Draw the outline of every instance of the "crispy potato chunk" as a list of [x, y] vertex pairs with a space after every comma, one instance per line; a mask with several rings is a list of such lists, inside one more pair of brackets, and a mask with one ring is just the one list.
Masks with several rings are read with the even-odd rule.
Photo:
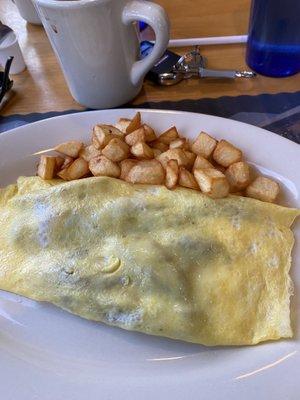
[[95, 135], [94, 134], [93, 132], [92, 134], [91, 143], [96, 149], [100, 150], [101, 148], [99, 143]]
[[179, 138], [170, 142], [169, 148], [171, 149], [180, 148], [185, 149], [183, 150], [188, 150], [188, 146], [187, 141], [185, 138]]
[[152, 148], [154, 156], [154, 158], [156, 158], [163, 152], [161, 150], [154, 148]]
[[129, 156], [130, 150], [129, 146], [122, 140], [118, 138], [114, 138], [102, 149], [102, 154], [109, 159], [114, 162], [119, 162], [126, 159]]
[[67, 181], [68, 180], [69, 180], [68, 170], [69, 169], [65, 168], [63, 169], [59, 172], [57, 174], [60, 178]]
[[120, 176], [121, 170], [118, 164], [101, 155], [101, 156], [93, 158], [89, 163], [89, 168], [91, 172], [94, 176], [106, 176], [118, 178]]
[[195, 160], [193, 167], [193, 170], [197, 169], [214, 168], [214, 166], [205, 158], [199, 155], [198, 155]]
[[168, 145], [173, 141], [179, 137], [179, 135], [176, 127], [174, 126], [173, 126], [166, 131], [161, 134], [158, 138], [159, 141], [163, 143]]
[[97, 149], [102, 149], [114, 138], [123, 138], [125, 134], [115, 127], [111, 125], [100, 124], [95, 126], [94, 125], [92, 136], [92, 142], [93, 146]]
[[55, 157], [56, 162], [56, 166], [55, 170], [58, 171], [61, 169], [65, 162], [65, 158], [58, 156]]
[[136, 157], [140, 159], [150, 159], [154, 158], [154, 156], [153, 149], [150, 147], [144, 142], [138, 142], [138, 143], [131, 147], [131, 153]]
[[74, 160], [72, 157], [67, 157], [69, 156], [65, 157], [64, 162], [61, 167], [60, 169], [63, 170], [67, 168]]
[[151, 147], [154, 149], [157, 149], [161, 151], [162, 152], [164, 152], [168, 150], [169, 149], [168, 145], [164, 143], [159, 141], [160, 140], [156, 140], [151, 143]]
[[201, 156], [205, 158], [209, 158], [213, 152], [216, 147], [217, 143], [217, 140], [216, 140], [205, 132], [201, 132], [191, 146], [191, 150], [196, 154]]
[[77, 158], [79, 153], [79, 152], [83, 146], [83, 143], [78, 141], [73, 140], [75, 141], [70, 141], [62, 143], [58, 145], [54, 148], [54, 150], [62, 154], [73, 158]]
[[121, 131], [121, 132], [126, 133], [126, 131], [131, 122], [131, 120], [126, 118], [120, 118], [118, 122], [115, 125], [115, 127]]
[[49, 180], [53, 178], [55, 175], [56, 170], [57, 166], [56, 161], [56, 157], [43, 155], [40, 157], [40, 161], [38, 166], [37, 173], [39, 177], [45, 180]]
[[138, 160], [134, 159], [126, 159], [122, 161], [121, 160], [120, 165], [121, 170], [120, 179], [121, 179], [125, 180], [130, 170], [133, 166], [137, 164]]
[[192, 152], [184, 150], [185, 155], [187, 158], [188, 162], [186, 166], [187, 169], [191, 171], [193, 167], [196, 157], [196, 156], [197, 155]]
[[79, 157], [83, 158], [84, 160], [88, 162], [93, 158], [98, 156], [101, 155], [101, 151], [97, 149], [91, 144], [84, 147], [79, 151]]
[[176, 187], [178, 181], [179, 173], [179, 168], [177, 160], [172, 160], [174, 159], [167, 161], [166, 170], [166, 186], [168, 189], [172, 189]]
[[230, 165], [227, 169], [225, 173], [227, 179], [230, 185], [230, 190], [233, 191], [239, 191], [244, 189], [249, 185], [250, 181], [250, 169], [248, 164], [244, 162], [240, 161], [241, 162], [234, 163]]
[[200, 188], [203, 193], [207, 194], [213, 198], [221, 198], [226, 197], [229, 193], [229, 184], [224, 174], [217, 170], [212, 168], [205, 169], [194, 169], [194, 175], [198, 183]]
[[89, 173], [89, 169], [88, 162], [82, 158], [76, 158], [67, 169], [66, 174], [67, 172], [67, 180], [74, 180], [82, 178], [88, 174]]
[[177, 160], [179, 166], [183, 166], [187, 167], [189, 163], [189, 160], [185, 153], [186, 152], [182, 149], [170, 149], [165, 152], [161, 153], [157, 158], [158, 161], [162, 164], [164, 168], [166, 168], [167, 162], [172, 159]]
[[145, 130], [144, 127], [141, 127], [136, 130], [125, 136], [125, 142], [130, 146], [132, 146], [139, 142], [145, 142], [146, 136]]
[[199, 187], [197, 182], [193, 174], [183, 167], [179, 167], [179, 177], [178, 182], [180, 186], [192, 189], [199, 190]]
[[246, 189], [246, 196], [254, 198], [262, 201], [269, 202], [274, 202], [276, 199], [279, 193], [280, 188], [278, 183], [271, 179], [262, 176], [258, 176]]
[[135, 165], [131, 168], [126, 178], [126, 181], [133, 183], [149, 184], [158, 185], [163, 184], [165, 179], [165, 172], [162, 166], [159, 161], [153, 159], [149, 161], [140, 161]]
[[145, 134], [145, 141], [148, 142], [152, 142], [157, 139], [156, 135], [153, 129], [153, 128], [146, 124], [143, 125], [143, 126]]
[[137, 112], [133, 118], [130, 122], [130, 123], [127, 127], [126, 132], [127, 134], [132, 132], [138, 129], [141, 125], [141, 117], [140, 112]]
[[216, 162], [222, 166], [227, 168], [228, 167], [232, 164], [241, 161], [243, 156], [242, 151], [237, 148], [230, 143], [225, 140], [221, 140], [217, 145], [213, 153], [213, 158]]

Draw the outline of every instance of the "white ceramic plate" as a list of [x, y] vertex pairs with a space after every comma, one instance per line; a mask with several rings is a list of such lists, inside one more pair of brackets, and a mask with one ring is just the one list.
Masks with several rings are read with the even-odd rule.
[[[267, 343], [252, 347], [225, 347], [211, 348], [130, 332], [81, 319], [50, 305], [39, 303], [11, 294], [0, 292], [0, 398], [7, 400], [48, 400], [109, 399], [114, 400], [151, 399], [215, 399], [248, 400], [273, 399], [298, 400], [300, 391], [300, 343], [299, 339], [300, 325], [300, 245], [300, 222], [294, 225], [296, 244], [293, 253], [292, 275], [295, 283], [295, 293], [292, 303], [292, 316], [295, 333], [294, 339]], [[153, 126], [159, 133], [172, 125], [177, 126], [180, 133], [190, 138], [196, 137], [200, 130], [205, 130], [218, 138], [228, 139], [245, 151], [248, 159], [254, 162], [263, 173], [276, 177], [281, 182], [285, 195], [282, 201], [285, 205], [300, 206], [300, 146], [267, 131], [242, 123], [210, 116], [183, 112], [142, 110], [143, 120]], [[120, 117], [131, 117], [136, 110], [115, 110], [87, 112], [53, 118], [15, 129], [0, 135], [0, 187], [12, 182], [20, 175], [31, 175], [35, 173], [35, 165], [38, 157], [31, 154], [69, 139], [88, 140], [92, 125], [100, 122], [113, 123]]]

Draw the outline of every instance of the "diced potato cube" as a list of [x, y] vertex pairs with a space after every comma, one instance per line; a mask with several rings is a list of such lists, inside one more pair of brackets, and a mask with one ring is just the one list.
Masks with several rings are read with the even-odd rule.
[[56, 166], [56, 157], [50, 156], [42, 155], [38, 166], [37, 173], [39, 177], [45, 180], [49, 180], [53, 178], [55, 176]]
[[55, 157], [56, 162], [56, 166], [55, 170], [58, 171], [61, 169], [65, 162], [65, 158], [58, 156]]
[[213, 152], [216, 147], [217, 143], [217, 140], [216, 140], [205, 132], [201, 132], [191, 146], [191, 150], [196, 154], [201, 156], [205, 158], [209, 158]]
[[179, 173], [179, 168], [177, 160], [172, 160], [174, 159], [167, 161], [166, 170], [166, 186], [168, 189], [172, 189], [176, 187], [178, 181]]
[[213, 198], [221, 198], [226, 197], [229, 193], [229, 184], [224, 174], [217, 170], [212, 168], [205, 169], [194, 169], [194, 175], [202, 192], [209, 195]]
[[157, 149], [161, 151], [162, 152], [164, 152], [168, 150], [169, 149], [168, 145], [164, 143], [159, 141], [160, 140], [156, 140], [150, 144], [153, 149]]
[[78, 141], [73, 140], [75, 141], [70, 141], [62, 143], [58, 145], [54, 148], [54, 150], [62, 154], [73, 158], [77, 158], [79, 153], [79, 152], [83, 146], [83, 143]]
[[120, 175], [121, 171], [119, 165], [105, 157], [105, 156], [101, 155], [101, 156], [93, 158], [89, 163], [89, 168], [91, 172], [94, 176], [106, 176], [118, 178]]
[[237, 148], [230, 143], [225, 140], [221, 140], [217, 145], [213, 153], [213, 158], [216, 162], [222, 166], [227, 168], [228, 167], [232, 164], [241, 161], [243, 156], [242, 151]]
[[144, 127], [141, 127], [136, 130], [125, 136], [125, 142], [130, 146], [132, 146], [139, 142], [145, 142], [146, 136]]
[[122, 140], [118, 138], [114, 138], [102, 149], [102, 154], [109, 159], [114, 162], [119, 162], [126, 159], [129, 156], [130, 150], [129, 146]]
[[158, 161], [162, 164], [164, 168], [166, 168], [167, 162], [172, 159], [177, 160], [179, 166], [183, 166], [187, 167], [189, 164], [189, 160], [185, 153], [186, 152], [182, 149], [170, 149], [165, 152], [160, 154], [157, 158]]
[[82, 148], [79, 153], [79, 157], [83, 158], [84, 160], [88, 162], [93, 158], [98, 156], [101, 155], [101, 151], [97, 149], [91, 144], [92, 145], [88, 145]]
[[71, 165], [71, 163], [75, 160], [71, 157], [66, 156], [64, 160], [64, 162], [61, 166], [60, 169], [63, 170], [67, 168], [68, 168], [69, 165]]
[[100, 145], [94, 133], [92, 133], [91, 143], [93, 146], [94, 147], [99, 150], [101, 149]]
[[137, 112], [133, 118], [130, 122], [130, 123], [127, 127], [126, 132], [127, 134], [132, 132], [138, 129], [141, 125], [141, 117], [140, 112]]
[[246, 162], [240, 161], [241, 162], [234, 163], [229, 166], [226, 171], [225, 174], [230, 185], [230, 190], [233, 191], [239, 191], [244, 189], [249, 185], [250, 181], [250, 170], [249, 166]]
[[163, 152], [161, 150], [154, 148], [152, 148], [154, 156], [154, 158], [156, 158]]
[[185, 140], [184, 150], [189, 151], [191, 151], [192, 153], [191, 147], [190, 140], [188, 139]]
[[90, 172], [89, 169], [88, 162], [82, 158], [76, 158], [67, 169], [66, 174], [67, 172], [67, 180], [74, 180], [82, 178], [86, 176]]
[[115, 127], [121, 131], [121, 132], [126, 133], [126, 131], [131, 122], [131, 120], [126, 118], [120, 118], [118, 122], [115, 125]]
[[92, 144], [98, 149], [102, 149], [114, 138], [118, 138], [122, 139], [124, 137], [124, 133], [115, 127], [111, 125], [100, 124], [95, 126], [94, 126], [93, 130], [92, 139]]
[[185, 155], [187, 158], [188, 162], [186, 166], [187, 169], [191, 171], [193, 167], [196, 157], [196, 156], [197, 155], [192, 152], [184, 150]]
[[193, 174], [183, 167], [179, 167], [179, 179], [178, 181], [179, 185], [184, 187], [192, 189], [199, 190], [199, 187], [197, 182]]
[[122, 161], [121, 160], [120, 165], [121, 170], [120, 179], [121, 179], [125, 180], [130, 170], [133, 166], [137, 164], [138, 160], [132, 159], [126, 159]]
[[159, 141], [168, 145], [173, 141], [179, 137], [179, 135], [176, 127], [174, 126], [173, 126], [159, 136], [158, 139]]
[[269, 202], [274, 202], [276, 199], [279, 193], [280, 187], [279, 189], [279, 184], [273, 180], [262, 176], [258, 176], [246, 189], [246, 196], [254, 198], [262, 201]]
[[69, 180], [68, 169], [69, 168], [65, 168], [63, 169], [57, 173], [58, 177], [59, 177], [64, 180], [68, 181]]
[[170, 143], [169, 147], [170, 149], [181, 148], [185, 150], [189, 149], [188, 148], [187, 144], [187, 140], [184, 138], [179, 138], [177, 139], [176, 139], [171, 142]]
[[195, 160], [193, 167], [193, 170], [198, 169], [214, 168], [214, 166], [205, 158], [199, 155], [198, 155]]
[[159, 185], [164, 183], [165, 177], [165, 172], [162, 166], [159, 161], [153, 159], [149, 161], [140, 161], [135, 165], [131, 168], [126, 178], [126, 181], [133, 183], [148, 184]]
[[156, 135], [153, 129], [153, 128], [148, 125], [144, 124], [143, 126], [145, 133], [145, 141], [148, 142], [152, 142], [157, 139]]
[[154, 156], [153, 149], [150, 147], [144, 142], [139, 142], [132, 146], [130, 150], [132, 154], [136, 157], [140, 159], [150, 159], [154, 158]]

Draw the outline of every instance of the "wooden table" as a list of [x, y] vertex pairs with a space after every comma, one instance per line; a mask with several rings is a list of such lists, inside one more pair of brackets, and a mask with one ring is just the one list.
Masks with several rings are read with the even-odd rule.
[[[1, 116], [19, 113], [30, 113], [35, 112], [58, 111], [83, 108], [72, 99], [57, 61], [43, 28], [26, 23], [18, 14], [16, 7], [10, 0], [1, 0], [0, 5], [0, 14], [2, 22], [12, 27], [17, 34], [27, 66], [27, 70], [20, 74], [13, 77], [14, 83], [14, 94], [1, 111]], [[171, 23], [171, 38], [180, 38], [246, 34], [249, 15], [250, 0], [159, 0], [158, 2], [164, 7], [169, 15]], [[219, 81], [209, 81], [187, 80], [175, 86], [162, 88], [146, 81], [142, 90], [132, 103], [137, 104], [147, 101], [178, 100], [186, 98], [201, 98], [205, 97], [214, 98], [222, 96], [235, 96], [245, 94], [253, 95], [263, 93], [292, 92], [300, 89], [300, 74], [292, 77], [277, 79], [260, 76], [251, 80]], [[204, 56], [208, 57], [209, 67], [214, 68], [224, 68], [245, 69], [245, 45], [241, 44], [236, 45], [208, 46], [202, 48]], [[175, 51], [181, 54], [187, 50], [182, 48]]]

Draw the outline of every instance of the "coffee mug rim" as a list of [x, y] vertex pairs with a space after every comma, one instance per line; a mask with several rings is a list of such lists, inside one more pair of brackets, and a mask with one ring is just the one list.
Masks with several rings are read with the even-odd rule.
[[49, 8], [53, 8], [57, 9], [58, 7], [61, 8], [78, 8], [83, 6], [94, 5], [92, 4], [106, 3], [111, 1], [113, 0], [62, 0], [33, 0], [33, 2], [40, 6], [48, 7]]

